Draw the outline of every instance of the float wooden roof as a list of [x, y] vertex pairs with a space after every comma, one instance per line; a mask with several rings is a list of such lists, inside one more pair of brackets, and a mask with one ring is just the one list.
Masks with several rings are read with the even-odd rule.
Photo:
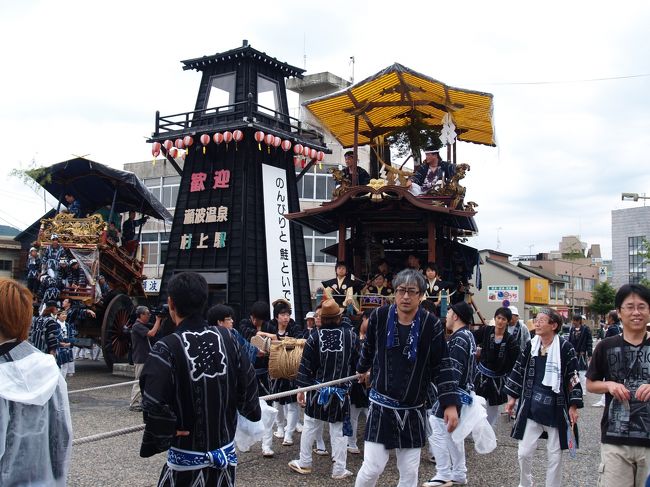
[[447, 112], [452, 114], [459, 140], [496, 147], [493, 122], [493, 94], [455, 88], [396, 63], [374, 75], [349, 87], [332, 94], [308, 101], [304, 105], [338, 141], [344, 147], [351, 147], [354, 143], [354, 133], [355, 115], [359, 115], [359, 145], [368, 144], [373, 137], [388, 134], [409, 124], [409, 114], [416, 110], [422, 114], [427, 125], [441, 127], [443, 117]]
[[[378, 231], [386, 225], [392, 226], [393, 231], [399, 227], [417, 229], [422, 232], [426, 232], [426, 220], [430, 218], [442, 225], [469, 233], [476, 233], [478, 229], [474, 220], [475, 211], [458, 210], [432, 204], [432, 200], [413, 196], [407, 189], [392, 185], [375, 189], [368, 186], [357, 186], [353, 187], [337, 198], [316, 207], [284, 215], [289, 219], [300, 223], [323, 234], [338, 230], [340, 222], [361, 222], [372, 225]], [[373, 194], [379, 199], [372, 199]]]

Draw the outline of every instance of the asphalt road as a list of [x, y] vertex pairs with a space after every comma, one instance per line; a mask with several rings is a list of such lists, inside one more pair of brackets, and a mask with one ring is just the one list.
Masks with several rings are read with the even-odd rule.
[[[73, 447], [68, 486], [76, 487], [97, 486], [118, 486], [141, 487], [155, 485], [165, 458], [162, 454], [146, 459], [138, 456], [142, 433], [134, 433]], [[262, 458], [259, 443], [248, 453], [240, 453], [236, 484], [244, 486], [253, 485], [274, 487], [301, 486], [339, 486], [354, 485], [354, 477], [341, 481], [335, 481], [330, 478], [331, 464], [328, 457], [314, 456], [314, 471], [311, 475], [302, 476], [289, 470], [286, 463], [298, 457], [299, 437], [297, 433], [293, 447], [282, 447], [280, 440], [274, 439], [275, 458]], [[103, 390], [70, 395], [70, 401], [75, 439], [143, 423], [141, 413], [128, 412], [130, 385]], [[509, 437], [510, 424], [506, 416], [501, 415], [497, 430], [498, 448], [490, 454], [480, 455], [475, 452], [471, 441], [466, 441], [466, 451], [469, 485], [486, 487], [517, 486], [519, 477], [517, 458], [517, 442]], [[590, 407], [599, 398], [587, 393], [579, 422], [581, 444], [577, 459], [572, 459], [565, 453], [563, 463], [563, 486], [596, 486], [600, 450], [600, 433], [599, 422], [603, 409]], [[130, 379], [112, 376], [101, 362], [77, 361], [77, 373], [67, 381], [70, 390], [122, 382]], [[533, 470], [537, 485], [544, 485], [545, 474], [546, 442], [540, 439], [534, 462]], [[397, 484], [398, 474], [393, 456], [379, 481], [378, 486], [393, 486]], [[434, 466], [427, 461], [427, 451], [423, 450], [419, 474], [420, 483], [434, 475]], [[356, 473], [360, 468], [363, 455], [348, 455], [348, 469]]]

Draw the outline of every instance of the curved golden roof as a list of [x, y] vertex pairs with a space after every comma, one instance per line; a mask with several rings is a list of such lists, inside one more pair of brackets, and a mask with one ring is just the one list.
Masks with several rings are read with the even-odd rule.
[[388, 134], [408, 124], [410, 119], [408, 115], [414, 111], [420, 112], [424, 117], [424, 122], [433, 127], [442, 127], [442, 119], [446, 112], [453, 116], [459, 140], [492, 146], [496, 146], [494, 131], [492, 94], [451, 87], [441, 82], [396, 63], [371, 77], [335, 93], [308, 101], [304, 105], [338, 141], [344, 147], [351, 147], [354, 143], [355, 114], [359, 116], [359, 145], [368, 144], [374, 137]]

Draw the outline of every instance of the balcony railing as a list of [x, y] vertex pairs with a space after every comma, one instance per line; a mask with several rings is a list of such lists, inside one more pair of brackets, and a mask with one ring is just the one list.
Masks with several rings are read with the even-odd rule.
[[266, 128], [267, 132], [280, 136], [293, 136], [312, 141], [319, 145], [323, 145], [323, 135], [312, 126], [286, 113], [261, 105], [249, 98], [248, 100], [221, 106], [162, 116], [156, 111], [155, 129], [151, 139], [158, 140], [203, 132], [224, 130], [239, 126], [244, 126], [251, 123]]

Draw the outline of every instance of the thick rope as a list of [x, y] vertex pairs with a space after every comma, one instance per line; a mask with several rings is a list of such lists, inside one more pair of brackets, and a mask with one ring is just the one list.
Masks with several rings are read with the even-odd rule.
[[[347, 377], [327, 382], [270, 395], [262, 396], [258, 399], [268, 401], [274, 400], [293, 395], [302, 392], [307, 392], [321, 388], [335, 385], [357, 379], [357, 374]], [[132, 433], [144, 430], [146, 425], [142, 424], [121, 429], [79, 438], [73, 440], [72, 445], [78, 445], [98, 441], [114, 437]], [[123, 385], [127, 383], [119, 383], [111, 386]], [[80, 390], [70, 392], [79, 392]]]
[[128, 385], [133, 385], [139, 381], [135, 380], [133, 381], [129, 381], [123, 382], [107, 385], [88, 388], [81, 389], [70, 391], [68, 391], [68, 394], [72, 394], [92, 391], [116, 387]]
[[75, 439], [72, 441], [73, 446], [97, 441], [140, 431], [144, 429], [146, 425], [142, 424], [118, 430], [102, 433], [97, 434]]

